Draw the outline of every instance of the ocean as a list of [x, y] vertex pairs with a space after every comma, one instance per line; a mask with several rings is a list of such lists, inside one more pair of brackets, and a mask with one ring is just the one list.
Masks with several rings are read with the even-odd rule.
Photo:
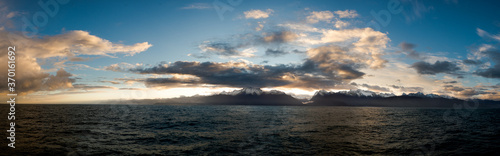
[[[0, 124], [4, 130], [0, 155], [413, 155], [494, 155], [500, 153], [500, 109], [449, 109], [415, 108], [364, 107], [306, 106], [215, 106], [157, 105], [71, 105], [16, 105], [16, 149], [7, 148], [7, 130], [9, 126], [6, 118], [0, 120]], [[8, 109], [0, 109], [1, 114], [7, 114]], [[8, 108], [7, 104], [0, 107]]]

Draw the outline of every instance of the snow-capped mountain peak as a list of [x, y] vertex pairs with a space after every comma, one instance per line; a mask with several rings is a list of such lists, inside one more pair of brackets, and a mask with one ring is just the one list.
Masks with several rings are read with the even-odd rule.
[[264, 92], [259, 88], [247, 87], [249, 88], [244, 88], [241, 90], [240, 91], [241, 94], [247, 94], [256, 95], [260, 95]]
[[286, 95], [286, 93], [278, 90], [263, 91], [259, 88], [258, 88], [249, 87], [238, 90], [234, 90], [229, 92], [224, 91], [218, 94], [223, 95], [233, 95], [231, 96], [240, 95], [260, 95], [264, 94], [277, 95]]
[[362, 97], [389, 97], [396, 96], [392, 93], [376, 93], [372, 91], [365, 90], [361, 90], [357, 89], [359, 90], [340, 91], [336, 92], [329, 92], [324, 90], [320, 90], [315, 93], [315, 95], [322, 96], [334, 94], [342, 94], [351, 96]]
[[220, 93], [222, 95], [234, 95], [232, 96], [239, 95], [260, 95], [264, 93], [260, 88], [247, 87], [249, 88], [244, 88], [240, 90], [235, 90], [228, 92], [225, 91]]

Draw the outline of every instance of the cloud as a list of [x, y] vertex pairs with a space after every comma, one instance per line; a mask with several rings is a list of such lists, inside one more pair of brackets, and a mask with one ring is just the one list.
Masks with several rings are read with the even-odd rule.
[[409, 57], [414, 59], [421, 60], [425, 59], [426, 57], [423, 56], [415, 50], [413, 49], [417, 46], [414, 44], [413, 44], [405, 42], [401, 42], [399, 45], [401, 48], [401, 52], [406, 52], [407, 56], [409, 56]]
[[493, 99], [489, 96], [496, 94], [496, 91], [483, 91], [486, 90], [482, 88], [468, 87], [463, 87], [451, 85], [444, 85], [443, 88], [444, 91], [448, 93], [449, 93], [455, 97], [460, 98], [472, 98], [477, 97], [482, 98]]
[[214, 55], [225, 57], [252, 57], [256, 55], [252, 54], [256, 51], [252, 49], [249, 49], [241, 51], [237, 49], [246, 47], [246, 45], [233, 45], [229, 43], [220, 42], [210, 43], [212, 42], [208, 42], [206, 43], [199, 46], [199, 47], [202, 51], [202, 55], [190, 54], [187, 56], [192, 56], [198, 58], [208, 58]]
[[322, 11], [318, 12], [315, 11], [311, 12], [309, 16], [306, 17], [307, 24], [308, 23], [317, 23], [321, 21], [326, 22], [330, 22], [330, 21], [334, 16], [332, 12], [328, 11]]
[[400, 91], [400, 92], [409, 93], [419, 92], [423, 92], [424, 88], [420, 87], [407, 87], [401, 86], [391, 85], [391, 87]]
[[192, 4], [191, 4], [187, 6], [180, 8], [183, 9], [199, 9], [197, 10], [204, 9], [209, 9], [213, 7], [209, 4], [205, 3], [194, 3]]
[[496, 65], [490, 68], [482, 70], [480, 70], [474, 73], [475, 74], [483, 77], [490, 78], [500, 78], [500, 64], [496, 64]]
[[257, 22], [257, 28], [256, 26], [255, 31], [261, 31], [264, 27], [265, 21], [261, 21], [263, 22]]
[[[110, 56], [114, 54], [123, 54], [131, 56], [144, 51], [153, 46], [147, 42], [137, 43], [133, 45], [126, 45], [114, 43], [90, 34], [89, 32], [78, 30], [74, 31], [70, 31], [66, 33], [52, 36], [47, 36], [40, 38], [22, 38], [17, 40], [13, 40], [15, 45], [23, 48], [23, 53], [31, 57], [38, 58], [63, 57], [71, 57], [79, 55], [93, 55]], [[17, 37], [21, 37], [19, 34]], [[2, 42], [7, 44], [8, 42]]]
[[421, 61], [420, 62], [416, 62], [410, 67], [413, 68], [420, 74], [433, 75], [440, 73], [454, 74], [458, 71], [462, 69], [455, 64], [455, 63], [447, 61], [437, 61], [433, 64], [427, 62]]
[[272, 12], [275, 12], [271, 9], [267, 9], [266, 11], [258, 10], [252, 10], [244, 12], [245, 18], [248, 19], [252, 18], [253, 19], [268, 18]]
[[91, 59], [91, 58], [76, 57], [72, 57], [68, 58], [69, 61], [78, 62], [87, 61]]
[[223, 63], [209, 62], [197, 62], [177, 61], [177, 62], [166, 64], [160, 64], [151, 68], [135, 69], [131, 69], [131, 71], [143, 74], [173, 74], [188, 75], [199, 78], [195, 80], [193, 79], [167, 78], [150, 79], [146, 80], [146, 84], [164, 84], [168, 86], [175, 84], [209, 84], [242, 87], [247, 87], [251, 86], [255, 87], [276, 86], [281, 86], [290, 83], [292, 83], [280, 78], [284, 73], [283, 71], [288, 70], [289, 66], [275, 67], [250, 64], [243, 62], [227, 62]]
[[[368, 68], [377, 69], [382, 68], [387, 61], [381, 58], [384, 49], [389, 40], [386, 34], [374, 30], [370, 28], [362, 29], [326, 30], [323, 33], [322, 42], [326, 44], [315, 48], [309, 48], [306, 53], [307, 57], [303, 63], [298, 65], [254, 65], [250, 63], [241, 63], [227, 62], [223, 63], [209, 62], [191, 62], [179, 61], [172, 64], [163, 64], [152, 68], [132, 69], [132, 72], [144, 74], [181, 74], [194, 76], [201, 79], [198, 81], [175, 81], [170, 78], [163, 78], [156, 80], [149, 80], [157, 85], [163, 83], [171, 85], [180, 83], [193, 84], [197, 85], [202, 84], [221, 85], [235, 87], [249, 86], [256, 87], [281, 87], [309, 89], [324, 89], [334, 88], [340, 86], [347, 86], [351, 80], [362, 78], [365, 74], [361, 69]], [[208, 56], [212, 55], [227, 56], [241, 56], [239, 49], [256, 46], [264, 46], [270, 44], [278, 44], [287, 43], [295, 41], [298, 35], [290, 31], [284, 30], [279, 31], [267, 32], [260, 35], [241, 35], [231, 42], [206, 42], [199, 47], [203, 51], [200, 56]], [[267, 56], [277, 56], [288, 53], [279, 49], [275, 50], [267, 48], [266, 52]], [[211, 68], [220, 69], [225, 69], [222, 71], [215, 71]], [[295, 49], [294, 53], [301, 53], [303, 52]], [[115, 70], [112, 66], [109, 70]], [[183, 71], [177, 71], [177, 69], [183, 69]]]
[[[271, 87], [300, 88], [308, 90], [333, 88], [345, 85], [350, 81], [361, 77], [365, 74], [357, 70], [363, 66], [358, 63], [350, 62], [335, 62], [329, 59], [332, 55], [328, 54], [336, 52], [326, 50], [336, 49], [332, 47], [310, 51], [310, 57], [300, 64], [294, 64], [262, 65], [258, 65], [243, 61], [235, 62], [199, 62], [179, 61], [172, 63], [162, 63], [150, 68], [141, 67], [137, 67], [129, 69], [130, 72], [142, 74], [180, 75], [188, 77], [150, 78], [143, 80], [148, 87], [162, 87], [167, 88], [183, 86], [192, 86], [209, 85], [237, 87]], [[338, 48], [335, 50], [342, 50]], [[328, 58], [321, 58], [323, 56]]]
[[481, 37], [488, 39], [490, 39], [500, 42], [500, 34], [495, 35], [491, 35], [491, 34], [479, 28], [476, 28], [477, 32], [477, 34]]
[[295, 49], [290, 52], [298, 54], [306, 53], [306, 51], [302, 51], [297, 49]]
[[387, 61], [381, 58], [383, 54], [383, 50], [386, 48], [387, 44], [390, 40], [386, 34], [374, 30], [370, 28], [356, 28], [354, 29], [330, 30], [324, 31], [321, 40], [324, 43], [350, 43], [352, 47], [350, 48], [350, 52], [358, 54], [356, 55], [363, 58], [370, 57], [369, 59], [366, 59], [367, 63], [371, 68], [375, 69], [382, 68]]
[[404, 9], [403, 14], [405, 17], [407, 22], [410, 22], [424, 17], [426, 13], [432, 10], [434, 10], [434, 7], [432, 6], [428, 6], [423, 3], [423, 1], [419, 0], [407, 0], [401, 2], [407, 3], [410, 3], [411, 6], [410, 9]]
[[265, 55], [267, 56], [271, 56], [276, 57], [288, 54], [289, 53], [279, 49], [274, 50], [272, 49], [268, 49], [265, 51]]
[[336, 21], [334, 26], [339, 29], [346, 27], [350, 25], [350, 23], [343, 21], [337, 20], [339, 21]]
[[120, 82], [114, 81], [98, 81], [100, 82], [107, 83], [116, 84], [120, 84]]
[[339, 10], [334, 12], [336, 14], [338, 14], [336, 15], [340, 18], [354, 18], [358, 16], [360, 15], [358, 15], [356, 10], [345, 10], [343, 11]]
[[[464, 60], [464, 64], [466, 62], [473, 64], [484, 64], [481, 62], [486, 62], [485, 65], [486, 69], [478, 69], [474, 74], [484, 77], [489, 78], [500, 78], [500, 52], [496, 47], [489, 45], [486, 44], [481, 46], [477, 50], [473, 52], [473, 56], [468, 56], [474, 60]], [[492, 66], [489, 66], [490, 62], [496, 63]]]
[[[40, 66], [36, 63], [35, 59], [23, 56], [16, 56], [16, 71], [23, 71], [21, 72], [16, 72], [15, 81], [16, 79], [16, 87], [15, 85], [16, 92], [22, 95], [38, 91], [51, 91], [72, 88], [72, 84], [75, 80], [70, 73], [67, 72], [63, 69], [59, 69], [56, 73], [56, 75], [52, 75], [48, 73], [43, 72]], [[0, 89], [7, 91], [7, 83], [2, 83], [4, 84], [0, 84]], [[0, 78], [7, 79], [7, 74], [2, 74], [4, 75], [0, 75]], [[0, 67], [1, 70], [7, 71], [7, 66], [3, 67]], [[6, 56], [0, 58], [1, 59], [7, 60]]]
[[257, 51], [255, 47], [260, 46], [266, 46], [278, 44], [283, 44], [295, 41], [299, 36], [291, 31], [283, 30], [264, 32], [257, 35], [253, 34], [248, 34], [238, 35], [231, 37], [230, 41], [206, 41], [198, 46], [201, 51], [201, 54], [188, 54], [188, 56], [199, 58], [209, 58], [213, 56], [220, 56], [224, 58], [249, 57], [253, 57], [256, 55], [254, 53]]
[[442, 83], [447, 84], [454, 84], [459, 82], [456, 81], [445, 81]]
[[329, 45], [311, 49], [307, 51], [307, 56], [308, 54], [309, 59], [318, 64], [318, 68], [324, 72], [322, 73], [332, 74], [331, 77], [340, 77], [343, 79], [355, 79], [360, 78], [365, 74], [359, 71], [359, 69], [366, 65], [367, 59], [372, 59], [351, 52], [347, 50], [337, 46], [333, 45]]
[[[71, 84], [75, 82], [75, 78], [71, 78], [72, 74], [68, 73], [64, 68], [54, 69], [56, 71], [55, 75], [48, 74], [46, 70], [42, 69], [41, 64], [36, 61], [46, 59], [57, 58], [59, 61], [50, 65], [57, 67], [90, 67], [82, 64], [72, 64], [69, 66], [63, 64], [68, 61], [85, 61], [89, 58], [76, 57], [79, 55], [96, 55], [107, 56], [122, 53], [120, 54], [132, 55], [144, 51], [152, 46], [146, 42], [129, 45], [117, 44], [90, 34], [84, 31], [71, 31], [63, 34], [51, 36], [46, 36], [39, 38], [24, 38], [19, 33], [13, 32], [10, 33], [0, 29], [0, 48], [5, 49], [12, 44], [16, 46], [17, 50], [21, 52], [16, 53], [16, 70], [21, 72], [16, 72], [17, 93], [25, 94], [40, 91], [52, 91], [69, 89], [75, 87]], [[0, 58], [7, 61], [7, 53], [1, 53]], [[1, 84], [0, 89], [6, 90], [6, 84]], [[6, 79], [6, 74], [1, 74], [0, 78]], [[4, 71], [8, 71], [6, 66], [0, 68]]]
[[461, 63], [472, 65], [479, 65], [484, 63], [478, 60], [465, 59], [461, 61], [463, 62]]
[[313, 27], [307, 24], [301, 23], [287, 23], [283, 24], [278, 24], [277, 26], [290, 29], [291, 30], [293, 30], [301, 32], [321, 32], [321, 29], [319, 29], [315, 27]]
[[10, 28], [14, 28], [14, 23], [12, 19], [14, 17], [19, 15], [19, 12], [13, 11], [11, 11], [7, 5], [6, 6], [5, 2], [1, 1], [0, 4], [0, 30], [4, 30], [6, 28], [4, 27]]
[[353, 83], [350, 84], [354, 86], [364, 87], [368, 89], [369, 90], [379, 92], [391, 92], [391, 90], [389, 88], [383, 87], [376, 85], [362, 84], [358, 84], [353, 82]]
[[119, 88], [108, 86], [97, 86], [82, 84], [75, 84], [73, 88], [75, 89], [87, 91], [89, 90], [102, 89], [117, 89]]
[[274, 31], [276, 32], [264, 33], [263, 41], [267, 43], [284, 43], [294, 41], [296, 38], [297, 40], [298, 35], [290, 31]]
[[143, 65], [138, 63], [136, 65], [132, 64], [123, 62], [121, 63], [113, 64], [109, 66], [104, 67], [103, 70], [113, 71], [118, 72], [123, 71], [127, 71], [127, 70], [141, 66]]
[[193, 78], [186, 78], [174, 76], [175, 77], [169, 78], [148, 78], [144, 81], [146, 86], [146, 87], [155, 88], [164, 88], [162, 89], [169, 88], [188, 87], [195, 87], [200, 85], [204, 83], [200, 81], [200, 78], [191, 76]]
[[62, 69], [61, 69], [56, 72], [56, 75], [50, 75], [46, 78], [43, 81], [41, 89], [44, 90], [56, 90], [61, 89], [70, 88], [74, 85], [71, 84], [75, 82], [75, 79], [69, 78], [73, 75], [69, 73]]

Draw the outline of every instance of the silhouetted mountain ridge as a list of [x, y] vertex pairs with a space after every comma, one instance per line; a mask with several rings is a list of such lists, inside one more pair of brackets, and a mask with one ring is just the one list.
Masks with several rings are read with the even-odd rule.
[[414, 93], [404, 94], [400, 96], [395, 96], [394, 94], [378, 93], [373, 92], [369, 91], [357, 90], [351, 90], [349, 91], [331, 92], [323, 91], [319, 91], [312, 97], [308, 103], [311, 105], [332, 106], [364, 106], [387, 107], [455, 107], [453, 105], [466, 104], [470, 106], [478, 105], [481, 107], [500, 107], [500, 102], [491, 100], [482, 100], [476, 99], [464, 100], [451, 97], [433, 94], [425, 94], [420, 92]]
[[144, 101], [148, 103], [165, 104], [183, 104], [206, 105], [269, 105], [292, 106], [302, 105], [313, 106], [363, 106], [386, 107], [447, 107], [451, 108], [455, 105], [460, 104], [466, 104], [470, 106], [479, 105], [479, 107], [500, 107], [500, 102], [491, 100], [464, 100], [451, 97], [433, 94], [415, 93], [410, 93], [397, 96], [391, 93], [380, 93], [364, 90], [355, 90], [332, 92], [321, 90], [317, 91], [311, 99], [307, 100], [301, 100], [293, 97], [281, 91], [275, 90], [267, 91], [263, 91], [259, 88], [252, 88], [251, 87], [241, 89], [204, 96], [197, 95], [197, 96], [175, 98]]

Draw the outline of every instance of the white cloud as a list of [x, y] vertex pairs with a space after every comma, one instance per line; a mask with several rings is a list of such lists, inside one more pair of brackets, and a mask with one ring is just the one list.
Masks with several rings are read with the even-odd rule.
[[271, 9], [267, 9], [266, 11], [258, 10], [252, 10], [244, 12], [246, 20], [247, 19], [251, 19], [249, 18], [257, 19], [264, 18], [268, 18], [272, 12], [275, 12]]
[[125, 45], [111, 42], [93, 35], [90, 35], [89, 32], [79, 30], [75, 30], [63, 34], [52, 36], [48, 36], [41, 38], [22, 38], [16, 41], [16, 45], [23, 48], [23, 53], [31, 57], [38, 58], [63, 57], [70, 57], [78, 55], [92, 55], [109, 56], [112, 54], [123, 54], [130, 56], [144, 51], [153, 46], [147, 42], [138, 43], [131, 45]]
[[306, 17], [307, 24], [308, 23], [317, 23], [321, 21], [328, 22], [334, 17], [333, 13], [329, 11], [319, 11], [321, 12], [312, 11], [310, 15]]
[[321, 32], [321, 30], [315, 27], [313, 27], [307, 24], [295, 23], [287, 23], [283, 24], [278, 24], [278, 26], [283, 27], [294, 30], [302, 32]]
[[345, 10], [343, 11], [339, 10], [334, 12], [334, 13], [338, 15], [339, 18], [354, 18], [358, 16], [360, 15], [358, 15], [356, 10]]
[[339, 29], [345, 28], [346, 27], [350, 25], [350, 23], [338, 20], [339, 21], [336, 21], [334, 26]]
[[491, 34], [479, 28], [477, 28], [477, 34], [482, 37], [485, 38], [492, 39], [500, 42], [500, 34], [495, 35], [491, 35]]
[[383, 50], [387, 47], [387, 43], [391, 40], [387, 36], [387, 34], [374, 30], [370, 28], [358, 28], [354, 29], [334, 30], [328, 30], [324, 31], [323, 36], [321, 39], [321, 43], [343, 43], [345, 44], [351, 42], [352, 46], [351, 51], [353, 51], [372, 56], [374, 58], [369, 61], [370, 67], [375, 69], [383, 67], [383, 65], [386, 61], [381, 58]]
[[240, 56], [231, 56], [234, 57], [252, 57], [256, 56], [253, 54], [258, 51], [256, 49], [252, 47], [253, 48], [248, 48], [241, 51]]
[[254, 29], [257, 31], [261, 31], [264, 27], [265, 22], [260, 22], [256, 23], [258, 24], [256, 28]]

